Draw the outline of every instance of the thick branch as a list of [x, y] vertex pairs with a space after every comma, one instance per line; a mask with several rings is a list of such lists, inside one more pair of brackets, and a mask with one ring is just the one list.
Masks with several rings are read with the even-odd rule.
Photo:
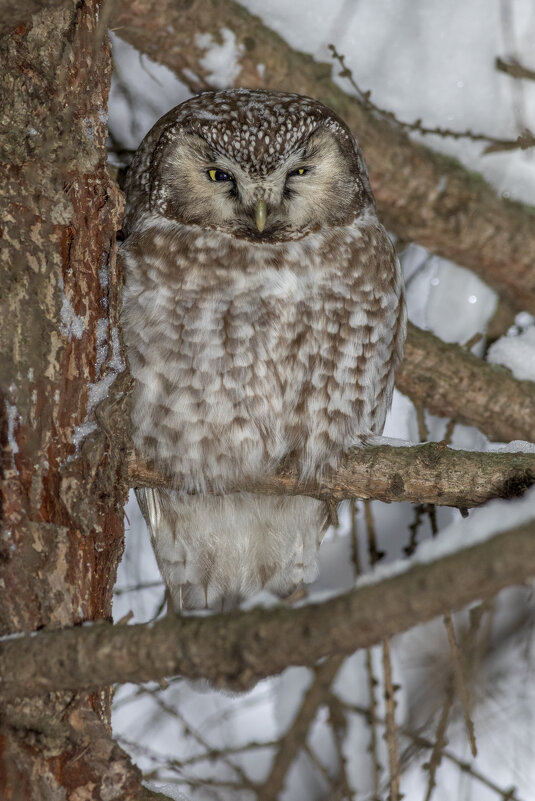
[[278, 673], [290, 665], [311, 665], [324, 656], [348, 654], [452, 610], [457, 610], [479, 599], [490, 597], [507, 586], [524, 582], [535, 575], [534, 521], [426, 564], [415, 564], [403, 573], [321, 603], [294, 609], [285, 607], [198, 618], [168, 617], [151, 625], [116, 626], [106, 623], [57, 631], [49, 631], [0, 642], [0, 673], [4, 696], [29, 695], [63, 689], [90, 689], [116, 682], [136, 682], [154, 680], [178, 674], [191, 678], [207, 677], [216, 685], [244, 689], [257, 679]]
[[[493, 498], [509, 498], [519, 495], [535, 482], [535, 453], [483, 453], [451, 450], [438, 442], [412, 447], [382, 447], [352, 450], [337, 471], [320, 482], [313, 481], [300, 482], [297, 468], [288, 466], [278, 474], [241, 483], [232, 488], [233, 491], [249, 491], [268, 494], [297, 494], [338, 501], [351, 498], [382, 500], [386, 502], [407, 501], [465, 508], [477, 506]], [[130, 464], [130, 478], [133, 486], [172, 486], [172, 480], [153, 470], [140, 461], [132, 460]]]
[[222, 28], [232, 29], [242, 53], [240, 60], [241, 70], [235, 85], [288, 90], [314, 96], [336, 110], [355, 131], [364, 150], [381, 216], [389, 228], [404, 239], [415, 241], [435, 252], [473, 270], [520, 307], [535, 313], [535, 230], [533, 209], [501, 199], [481, 177], [462, 168], [455, 160], [440, 155], [412, 141], [392, 125], [375, 118], [332, 81], [332, 66], [316, 62], [308, 55], [295, 51], [256, 17], [232, 0], [196, 0], [187, 3], [174, 0], [123, 0], [116, 5], [113, 24], [119, 35], [139, 49], [176, 72], [194, 89], [209, 88], [209, 70], [203, 61], [206, 51], [195, 34], [209, 34], [217, 39]]
[[396, 377], [396, 385], [400, 391], [436, 415], [452, 417], [462, 423], [477, 427], [492, 440], [499, 441], [522, 440], [535, 441], [535, 382], [517, 380], [507, 368], [486, 363], [458, 345], [445, 343], [430, 333], [409, 324], [403, 364]]

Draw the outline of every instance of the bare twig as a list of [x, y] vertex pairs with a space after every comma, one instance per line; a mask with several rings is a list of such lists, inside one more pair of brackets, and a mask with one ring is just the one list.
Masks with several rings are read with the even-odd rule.
[[[452, 764], [456, 765], [459, 770], [465, 773], [498, 795], [502, 801], [523, 801], [516, 792], [515, 788], [504, 789], [491, 780], [486, 776], [475, 768], [474, 765], [459, 757], [450, 750], [445, 747], [442, 752], [442, 756]], [[412, 731], [406, 727], [399, 727], [398, 732], [408, 739], [419, 748], [429, 749], [433, 749], [434, 743], [424, 736]], [[346, 709], [362, 716], [367, 717], [367, 707], [345, 703]], [[385, 723], [382, 719], [380, 722]]]
[[329, 721], [333, 729], [335, 745], [340, 768], [337, 786], [341, 797], [350, 801], [353, 797], [353, 791], [350, 786], [347, 770], [347, 765], [348, 761], [344, 750], [344, 746], [347, 736], [347, 720], [342, 703], [332, 691], [328, 693], [327, 701], [329, 712]]
[[350, 531], [352, 550], [352, 558], [355, 576], [358, 576], [361, 572], [358, 537], [357, 516], [357, 512], [355, 499], [353, 498], [349, 500], [350, 520]]
[[470, 702], [463, 671], [462, 660], [456, 638], [452, 619], [449, 613], [444, 616], [444, 623], [446, 628], [452, 661], [454, 682], [457, 694], [460, 700], [471, 750], [473, 757], [477, 756], [477, 748], [473, 723], [470, 710]]
[[369, 705], [368, 712], [370, 735], [370, 751], [373, 763], [373, 775], [374, 799], [379, 799], [381, 769], [381, 765], [379, 760], [378, 743], [378, 723], [377, 708], [376, 689], [378, 682], [374, 674], [371, 649], [367, 648], [365, 658], [366, 672], [368, 683]]
[[325, 766], [322, 763], [311, 745], [305, 741], [303, 748], [304, 753], [306, 754], [314, 767], [326, 783], [327, 787], [331, 788], [332, 781]]
[[396, 703], [395, 696], [396, 687], [395, 689], [392, 678], [392, 671], [390, 651], [390, 641], [387, 637], [383, 642], [382, 647], [382, 655], [385, 699], [386, 715], [386, 739], [388, 752], [389, 768], [390, 796], [389, 801], [400, 801], [400, 771], [395, 716]]
[[444, 700], [441, 714], [435, 736], [435, 740], [430, 758], [428, 764], [423, 767], [427, 767], [429, 772], [427, 789], [424, 801], [431, 801], [432, 794], [436, 784], [436, 773], [441, 763], [443, 752], [446, 742], [446, 734], [449, 718], [453, 703], [453, 692], [451, 686]]
[[416, 403], [415, 407], [417, 418], [419, 441], [422, 443], [429, 441], [429, 432], [427, 424], [425, 417], [425, 410], [424, 406], [420, 403]]
[[288, 770], [300, 750], [304, 747], [307, 734], [320, 706], [325, 704], [328, 690], [343, 662], [343, 657], [338, 656], [329, 658], [317, 668], [314, 680], [306, 694], [302, 704], [294, 720], [281, 741], [269, 775], [264, 783], [258, 790], [259, 801], [271, 801], [276, 798], [283, 787]]
[[370, 500], [364, 500], [364, 510], [368, 545], [368, 549], [370, 564], [373, 566], [385, 556], [385, 552], [378, 549], [377, 544], [377, 539], [372, 507]]
[[516, 62], [510, 61], [506, 61], [499, 57], [497, 57], [495, 61], [495, 66], [497, 70], [503, 72], [512, 77], [518, 79], [524, 79], [535, 80], [535, 70], [532, 70]]
[[333, 44], [329, 45], [333, 57], [340, 65], [339, 77], [347, 79], [363, 106], [379, 118], [392, 124], [402, 131], [427, 135], [435, 135], [443, 138], [464, 139], [491, 143], [491, 147], [486, 148], [484, 152], [489, 153], [499, 150], [512, 149], [526, 149], [535, 145], [535, 138], [529, 131], [513, 140], [497, 138], [487, 134], [473, 132], [469, 129], [462, 131], [456, 131], [448, 128], [438, 127], [430, 127], [423, 125], [421, 119], [410, 122], [399, 120], [394, 113], [380, 107], [371, 100], [371, 92], [363, 90], [359, 87], [354, 79], [351, 71], [345, 63], [345, 56], [339, 53]]
[[528, 129], [524, 129], [515, 140], [507, 141], [508, 140], [493, 142], [491, 142], [483, 151], [486, 155], [494, 153], [515, 150], [517, 149], [526, 150], [535, 146], [535, 135]]

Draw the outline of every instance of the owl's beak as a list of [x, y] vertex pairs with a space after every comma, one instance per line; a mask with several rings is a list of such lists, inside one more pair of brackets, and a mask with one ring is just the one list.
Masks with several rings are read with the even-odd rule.
[[262, 232], [265, 226], [267, 215], [267, 208], [264, 199], [259, 199], [256, 204], [255, 217], [256, 225], [259, 232]]

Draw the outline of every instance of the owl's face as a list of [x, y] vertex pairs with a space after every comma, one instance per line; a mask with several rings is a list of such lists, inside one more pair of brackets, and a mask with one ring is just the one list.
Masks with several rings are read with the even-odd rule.
[[[366, 172], [356, 142], [344, 124], [328, 109], [316, 101], [295, 95], [238, 90], [203, 95], [186, 102], [169, 113], [159, 124], [162, 129], [152, 165], [152, 206], [169, 218], [180, 222], [214, 229], [255, 242], [278, 241], [297, 238], [325, 226], [337, 226], [349, 223], [372, 203]], [[165, 119], [173, 119], [172, 125], [165, 125]]]
[[327, 131], [319, 130], [302, 146], [297, 148], [265, 175], [255, 174], [244, 165], [240, 165], [231, 155], [218, 152], [197, 134], [182, 134], [168, 156], [168, 193], [171, 207], [180, 221], [217, 228], [226, 232], [251, 239], [267, 240], [317, 229], [328, 220], [337, 225], [346, 217], [352, 205], [354, 177], [347, 159], [341, 151], [334, 136]]

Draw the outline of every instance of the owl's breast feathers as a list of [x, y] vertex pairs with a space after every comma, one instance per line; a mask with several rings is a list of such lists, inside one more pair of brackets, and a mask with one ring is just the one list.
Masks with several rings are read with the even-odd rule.
[[304, 475], [319, 474], [326, 465], [335, 466], [343, 451], [367, 434], [381, 432], [391, 399], [395, 369], [400, 361], [405, 333], [405, 313], [399, 264], [386, 233], [372, 213], [345, 228], [325, 229], [298, 240], [269, 245], [257, 244], [205, 229], [157, 220], [128, 238], [121, 250], [125, 271], [123, 322], [131, 369], [136, 382], [133, 417], [135, 446], [138, 452], [175, 477], [177, 487], [187, 491], [229, 488], [240, 476], [266, 473], [291, 451], [298, 455]]

